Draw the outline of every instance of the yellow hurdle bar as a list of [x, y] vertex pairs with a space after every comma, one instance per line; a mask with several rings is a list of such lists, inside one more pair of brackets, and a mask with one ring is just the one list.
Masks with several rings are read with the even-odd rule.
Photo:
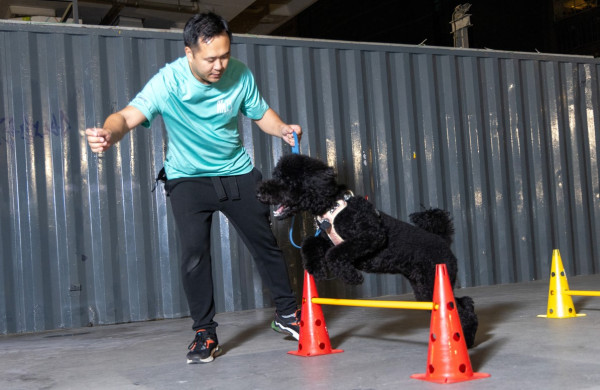
[[434, 307], [434, 302], [395, 301], [367, 300], [343, 299], [321, 298], [313, 297], [311, 302], [316, 304], [335, 305], [349, 306], [370, 307], [400, 309], [427, 310], [431, 311]]
[[580, 291], [572, 290], [568, 290], [564, 292], [566, 295], [573, 296], [599, 296], [600, 298], [600, 291]]

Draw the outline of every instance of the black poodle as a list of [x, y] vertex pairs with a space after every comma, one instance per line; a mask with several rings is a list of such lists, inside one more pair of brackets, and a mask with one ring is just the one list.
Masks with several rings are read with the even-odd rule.
[[[355, 196], [343, 185], [337, 183], [335, 170], [320, 160], [298, 154], [290, 154], [282, 157], [275, 167], [271, 179], [260, 183], [257, 194], [260, 202], [278, 206], [273, 215], [279, 219], [284, 219], [303, 211], [311, 212], [321, 232], [318, 236], [309, 236], [302, 241], [301, 251], [304, 268], [317, 280], [335, 277], [348, 284], [359, 284], [364, 281], [361, 271], [372, 273], [402, 274], [409, 280], [418, 301], [432, 301], [437, 263], [446, 264], [450, 282], [454, 286], [457, 273], [457, 260], [450, 248], [454, 229], [448, 212], [438, 209], [430, 209], [411, 214], [410, 218], [414, 225], [401, 221], [375, 209], [372, 203], [360, 196]], [[473, 347], [478, 324], [472, 297], [455, 298], [467, 347]]]

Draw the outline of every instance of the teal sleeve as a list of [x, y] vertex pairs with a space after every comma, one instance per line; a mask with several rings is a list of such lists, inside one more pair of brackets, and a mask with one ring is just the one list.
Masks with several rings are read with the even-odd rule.
[[247, 69], [244, 79], [245, 85], [245, 92], [246, 90], [245, 98], [240, 108], [241, 112], [250, 119], [257, 120], [261, 119], [269, 108], [268, 105], [261, 95], [256, 84], [253, 76], [249, 69]]
[[165, 84], [159, 72], [158, 74], [153, 77], [135, 97], [129, 104], [129, 105], [134, 107], [141, 111], [147, 120], [142, 123], [142, 126], [149, 128], [154, 118], [162, 112], [162, 109], [168, 97], [168, 93], [165, 88]]

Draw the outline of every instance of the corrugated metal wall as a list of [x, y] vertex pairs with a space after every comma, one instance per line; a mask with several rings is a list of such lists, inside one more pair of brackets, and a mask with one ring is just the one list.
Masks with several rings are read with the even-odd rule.
[[[596, 140], [599, 129], [599, 61], [592, 58], [392, 45], [380, 45], [235, 36], [233, 53], [253, 69], [264, 97], [286, 121], [304, 126], [301, 152], [320, 158], [337, 167], [340, 179], [358, 194], [368, 196], [380, 209], [404, 219], [423, 205], [447, 208], [454, 216], [456, 231], [454, 249], [460, 261], [460, 286], [492, 285], [548, 278], [552, 248], [559, 248], [569, 275], [597, 273], [600, 269], [599, 244], [600, 182]], [[172, 32], [74, 26], [47, 26], [0, 22], [0, 334], [185, 316], [188, 310], [179, 279], [177, 234], [163, 189], [152, 192], [153, 179], [162, 165], [164, 150], [162, 121], [156, 120], [150, 130], [139, 128], [102, 156], [93, 155], [87, 147], [83, 129], [101, 123], [109, 113], [124, 106], [162, 65], [183, 54], [181, 32]], [[218, 311], [234, 311], [272, 306], [246, 248], [223, 216], [214, 220], [213, 244]], [[369, 297], [409, 292], [409, 286], [399, 276], [369, 275], [362, 286], [350, 287], [334, 281], [319, 284], [320, 296]], [[245, 117], [240, 120], [245, 145], [266, 177], [288, 146], [265, 135]], [[302, 272], [298, 251], [288, 241], [289, 222], [274, 222], [274, 229], [286, 255], [294, 288], [301, 294]], [[296, 239], [313, 232], [309, 218], [295, 222]]]

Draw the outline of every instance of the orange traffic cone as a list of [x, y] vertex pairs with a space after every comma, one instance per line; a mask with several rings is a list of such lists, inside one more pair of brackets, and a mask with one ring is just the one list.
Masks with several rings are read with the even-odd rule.
[[318, 297], [315, 281], [313, 277], [305, 270], [304, 277], [303, 297], [301, 308], [301, 317], [298, 350], [288, 352], [291, 354], [301, 356], [315, 356], [343, 352], [343, 350], [332, 349], [322, 310], [320, 305], [312, 303], [312, 297]]
[[437, 264], [436, 269], [436, 276], [433, 299], [434, 306], [431, 317], [427, 372], [423, 374], [413, 374], [411, 378], [440, 383], [452, 383], [489, 377], [491, 374], [481, 373], [473, 373], [463, 333], [447, 271], [445, 264]]

